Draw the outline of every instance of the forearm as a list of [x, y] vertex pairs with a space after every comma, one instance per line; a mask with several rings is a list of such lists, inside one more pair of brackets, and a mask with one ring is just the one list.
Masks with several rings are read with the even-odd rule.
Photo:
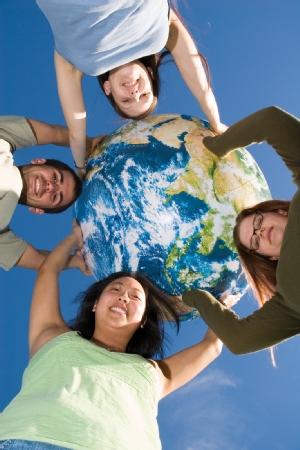
[[57, 276], [66, 268], [70, 268], [69, 264], [72, 258], [71, 253], [77, 244], [75, 240], [73, 235], [68, 235], [62, 242], [56, 246], [52, 252], [48, 254], [43, 263], [39, 268], [39, 272], [46, 271], [53, 271]]
[[219, 302], [209, 293], [205, 291], [195, 290], [183, 294], [182, 299], [188, 306], [196, 308], [205, 322], [217, 335], [231, 352], [235, 354], [241, 354], [254, 352], [267, 348], [293, 336], [300, 332], [300, 320], [292, 315], [276, 298], [269, 301], [261, 308], [246, 318], [240, 319], [232, 310], [228, 309]]
[[237, 122], [221, 135], [214, 137], [204, 137], [203, 142], [206, 148], [218, 156], [223, 157], [232, 150], [249, 145], [255, 142], [259, 143], [265, 141], [275, 149], [288, 165], [292, 166], [295, 159], [299, 160], [300, 134], [300, 124], [299, 120], [282, 110], [276, 107], [268, 107], [252, 114]]
[[70, 145], [74, 160], [78, 167], [83, 167], [85, 163], [86, 141], [86, 114], [83, 97], [81, 83], [83, 74], [71, 65], [55, 52], [55, 63], [58, 91], [62, 108], [69, 131], [69, 137]]
[[163, 383], [162, 396], [165, 396], [184, 385], [194, 378], [216, 358], [220, 355], [222, 348], [222, 343], [212, 331], [208, 330], [203, 340], [197, 344], [169, 357], [157, 362], [158, 365], [164, 376], [162, 377]]
[[197, 100], [200, 106], [210, 122], [213, 128], [218, 128], [220, 121], [218, 109], [214, 95], [208, 83], [206, 73], [194, 41], [188, 31], [173, 11], [171, 9], [171, 14], [169, 38], [166, 47], [170, 51], [181, 74], [185, 82], [192, 93]]
[[68, 128], [64, 126], [56, 125], [52, 125], [32, 119], [26, 119], [32, 130], [35, 136], [37, 141], [37, 145], [44, 145], [53, 144], [55, 145], [69, 147], [69, 135]]
[[26, 268], [34, 270], [38, 270], [41, 265], [44, 261], [49, 253], [48, 251], [40, 250], [35, 249], [31, 244], [28, 244], [24, 252], [21, 257], [17, 262], [15, 265], [18, 267]]

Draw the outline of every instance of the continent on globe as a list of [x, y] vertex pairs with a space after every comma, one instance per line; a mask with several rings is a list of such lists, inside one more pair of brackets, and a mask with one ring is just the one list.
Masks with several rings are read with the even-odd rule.
[[[222, 293], [243, 293], [248, 286], [233, 243], [232, 233], [237, 213], [245, 207], [271, 198], [265, 178], [252, 157], [245, 149], [238, 149], [225, 158], [219, 159], [192, 136], [202, 128], [209, 128], [209, 122], [185, 115], [156, 115], [140, 121], [132, 121], [108, 136], [105, 140], [92, 154], [89, 160], [82, 194], [75, 204], [75, 214], [81, 226], [84, 240], [84, 254], [86, 262], [96, 278], [101, 279], [117, 271], [138, 271], [144, 273], [161, 289], [169, 295], [179, 295], [188, 290], [198, 288], [208, 290], [218, 299]], [[182, 304], [180, 306], [182, 320], [199, 317], [198, 313]]]

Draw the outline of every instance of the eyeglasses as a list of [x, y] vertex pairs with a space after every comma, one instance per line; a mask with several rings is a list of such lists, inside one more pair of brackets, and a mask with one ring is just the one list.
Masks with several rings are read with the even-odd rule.
[[258, 250], [260, 241], [260, 237], [255, 233], [261, 228], [263, 221], [263, 216], [260, 212], [256, 212], [253, 221], [253, 233], [250, 240], [250, 250], [253, 254], [254, 253]]

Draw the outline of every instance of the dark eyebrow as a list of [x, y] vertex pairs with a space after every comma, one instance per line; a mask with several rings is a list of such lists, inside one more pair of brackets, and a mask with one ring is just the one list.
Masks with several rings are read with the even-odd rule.
[[63, 184], [64, 178], [63, 174], [59, 169], [58, 171], [60, 175], [60, 183]]
[[[115, 284], [119, 284], [123, 286], [124, 286], [124, 283], [123, 283], [119, 281], [114, 281], [110, 283], [109, 282], [108, 286]], [[137, 291], [141, 293], [144, 293], [138, 288], [132, 288], [132, 289]]]

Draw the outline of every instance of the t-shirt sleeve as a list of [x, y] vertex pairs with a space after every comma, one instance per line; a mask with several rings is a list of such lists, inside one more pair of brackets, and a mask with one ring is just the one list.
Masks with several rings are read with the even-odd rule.
[[283, 303], [283, 300], [278, 293], [261, 308], [245, 318], [241, 318], [232, 311], [224, 306], [219, 302], [208, 292], [201, 290], [193, 290], [183, 294], [182, 299], [188, 306], [196, 308], [205, 322], [217, 335], [223, 342], [229, 350], [235, 354], [241, 354], [255, 352], [277, 344], [295, 335], [300, 333], [300, 314], [298, 318], [294, 311]]
[[37, 145], [37, 142], [34, 134], [31, 128], [26, 119], [27, 118], [16, 116], [0, 116], [0, 139], [3, 139], [9, 143], [11, 147], [12, 152], [19, 149]]
[[8, 228], [0, 233], [0, 267], [8, 271], [12, 267], [14, 266], [26, 250], [28, 243], [23, 239], [18, 237]]

